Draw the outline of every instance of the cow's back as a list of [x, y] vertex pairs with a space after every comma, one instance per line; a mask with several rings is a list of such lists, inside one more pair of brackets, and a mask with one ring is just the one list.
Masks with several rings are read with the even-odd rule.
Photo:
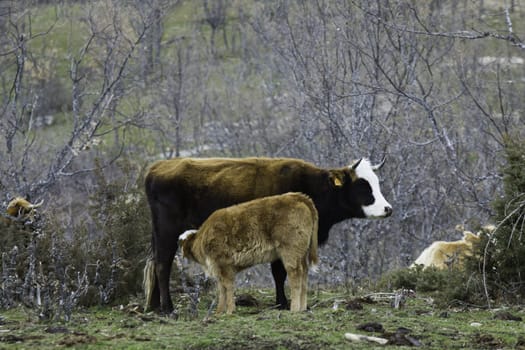
[[[223, 191], [230, 191], [234, 193], [253, 192], [266, 193], [275, 191], [277, 187], [292, 187], [297, 177], [307, 169], [317, 169], [312, 165], [299, 159], [285, 158], [253, 158], [177, 158], [159, 161], [153, 164], [148, 172], [147, 179], [161, 185], [169, 188], [175, 185], [183, 185], [189, 188], [204, 188], [211, 187]], [[227, 188], [233, 184], [237, 185], [237, 188]], [[276, 183], [281, 185], [275, 187]]]
[[175, 158], [154, 163], [151, 167], [146, 178], [146, 190], [151, 206], [172, 211], [171, 215], [177, 215], [179, 221], [183, 221], [185, 228], [196, 228], [215, 210], [257, 198], [293, 191], [301, 191], [304, 172], [315, 172], [317, 168], [310, 164], [297, 159], [251, 158], [236, 159], [224, 158]]

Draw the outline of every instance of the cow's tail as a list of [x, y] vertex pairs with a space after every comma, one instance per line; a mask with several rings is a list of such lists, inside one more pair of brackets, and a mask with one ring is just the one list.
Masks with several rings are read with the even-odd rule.
[[317, 271], [317, 266], [319, 262], [318, 253], [318, 213], [314, 205], [311, 209], [312, 211], [313, 226], [312, 224], [313, 231], [311, 237], [310, 243], [308, 260], [311, 267], [314, 271]]
[[144, 306], [145, 311], [149, 311], [151, 308], [152, 297], [155, 286], [156, 281], [155, 272], [155, 265], [154, 261], [153, 256], [147, 257], [147, 260], [144, 269], [143, 282], [143, 286], [145, 297], [145, 308]]

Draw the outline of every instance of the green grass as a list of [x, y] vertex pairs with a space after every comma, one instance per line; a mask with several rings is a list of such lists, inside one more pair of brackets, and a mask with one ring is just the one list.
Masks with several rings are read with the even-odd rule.
[[[202, 296], [197, 317], [192, 319], [185, 311], [187, 306], [181, 306], [178, 319], [143, 313], [131, 306], [120, 308], [95, 308], [76, 313], [71, 322], [40, 322], [31, 311], [20, 308], [3, 312], [0, 324], [0, 348], [32, 348], [45, 349], [69, 347], [84, 349], [160, 349], [164, 348], [183, 349], [349, 349], [366, 349], [383, 346], [367, 343], [351, 343], [343, 338], [346, 332], [385, 337], [394, 334], [399, 327], [408, 328], [410, 336], [422, 343], [425, 349], [496, 348], [515, 348], [524, 330], [523, 322], [494, 319], [496, 311], [469, 308], [447, 309], [437, 309], [426, 296], [409, 297], [403, 309], [393, 309], [388, 301], [365, 302], [361, 300], [362, 310], [347, 310], [348, 301], [356, 299], [348, 294], [334, 291], [311, 292], [309, 299], [309, 312], [295, 313], [272, 309], [273, 291], [247, 290], [249, 294], [258, 300], [259, 307], [238, 307], [234, 315], [206, 318], [212, 295]], [[385, 333], [368, 333], [355, 327], [368, 322], [377, 322], [383, 325]], [[506, 310], [516, 316], [523, 316], [523, 311], [519, 307]]]

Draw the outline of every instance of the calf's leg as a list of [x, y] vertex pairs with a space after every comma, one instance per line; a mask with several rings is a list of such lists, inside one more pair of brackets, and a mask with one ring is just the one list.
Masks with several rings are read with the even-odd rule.
[[301, 280], [301, 295], [300, 310], [303, 311], [307, 310], [307, 295], [308, 275], [308, 266], [306, 260], [306, 256], [304, 260], [303, 259], [303, 264]]
[[228, 314], [232, 314], [235, 310], [234, 289], [234, 278], [230, 278], [232, 279], [228, 279], [225, 283], [226, 299], [226, 313]]
[[291, 301], [290, 312], [296, 312], [301, 311], [301, 301], [302, 291], [301, 293], [302, 285], [302, 268], [300, 265], [296, 267], [290, 267], [287, 269], [289, 277], [289, 282], [291, 293]]
[[290, 311], [295, 312], [301, 311], [302, 285], [303, 287], [304, 263], [302, 257], [300, 258], [295, 257], [294, 254], [288, 251], [284, 251], [280, 254], [285, 269], [288, 275], [289, 279], [289, 284], [291, 292], [291, 302]]
[[222, 278], [219, 278], [217, 282], [217, 292], [218, 302], [216, 312], [216, 314], [220, 314], [224, 312], [225, 311], [226, 301], [226, 290]]
[[218, 276], [219, 300], [216, 313], [219, 314], [225, 312], [228, 314], [232, 314], [235, 310], [234, 291], [234, 283], [235, 273], [229, 269], [226, 269], [219, 272]]

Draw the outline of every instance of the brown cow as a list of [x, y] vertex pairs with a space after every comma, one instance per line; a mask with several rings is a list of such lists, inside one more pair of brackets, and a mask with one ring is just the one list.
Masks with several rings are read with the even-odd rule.
[[[386, 217], [392, 215], [392, 208], [381, 193], [378, 179], [374, 172], [380, 165], [374, 166], [366, 159], [361, 159], [346, 167], [334, 169], [323, 169], [298, 159], [274, 158], [243, 158], [239, 159], [223, 158], [198, 159], [194, 158], [177, 158], [153, 163], [146, 177], [145, 187], [151, 211], [153, 228], [152, 241], [153, 258], [148, 261], [144, 270], [144, 279], [147, 309], [159, 309], [165, 313], [171, 312], [173, 308], [169, 290], [169, 280], [173, 259], [178, 247], [178, 236], [188, 229], [197, 229], [215, 210], [254, 199], [289, 192], [300, 192], [310, 196], [318, 210], [319, 222], [318, 240], [321, 245], [328, 239], [328, 232], [334, 224], [349, 218]], [[277, 260], [271, 263], [276, 290], [276, 302], [282, 308], [289, 307], [284, 290], [286, 271], [281, 261]]]
[[289, 277], [291, 293], [291, 311], [305, 311], [307, 304], [307, 290], [308, 264], [318, 264], [317, 247], [318, 216], [313, 201], [302, 193], [287, 193], [287, 194], [265, 197], [215, 211], [198, 230], [189, 230], [179, 237], [179, 242], [183, 256], [201, 264], [208, 275], [216, 278], [218, 282], [218, 304], [216, 312], [230, 314], [235, 310], [234, 296], [233, 298], [235, 274], [253, 265], [281, 260]]

